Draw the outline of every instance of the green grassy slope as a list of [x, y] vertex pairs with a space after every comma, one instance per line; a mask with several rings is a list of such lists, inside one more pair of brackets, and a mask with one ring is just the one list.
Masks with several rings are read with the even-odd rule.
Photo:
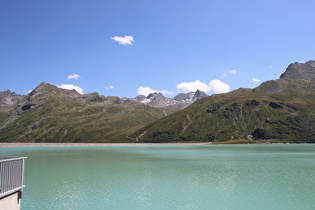
[[126, 136], [147, 124], [164, 116], [165, 110], [154, 108], [134, 101], [121, 99], [117, 97], [107, 97], [101, 96], [96, 93], [91, 94], [81, 95], [73, 91], [64, 90], [48, 84], [42, 83], [27, 97], [25, 101], [9, 113], [5, 112], [0, 113], [0, 141], [3, 142], [105, 142], [130, 141]]
[[200, 100], [185, 109], [170, 115], [148, 125], [134, 133], [132, 137], [137, 138], [141, 142], [153, 142], [202, 141], [219, 142], [233, 140], [237, 141], [246, 139], [251, 140], [277, 139], [292, 142], [315, 142], [315, 95], [314, 80], [286, 80], [280, 79], [273, 81], [268, 81], [257, 88], [252, 90], [248, 89], [241, 89], [225, 94], [214, 95]]

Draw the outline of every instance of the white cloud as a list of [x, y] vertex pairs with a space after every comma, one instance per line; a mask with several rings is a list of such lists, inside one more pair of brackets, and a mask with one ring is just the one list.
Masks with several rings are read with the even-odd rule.
[[234, 76], [237, 72], [237, 70], [231, 69], [233, 70], [229, 70], [229, 73], [233, 74]]
[[227, 74], [225, 73], [223, 73], [221, 77], [227, 77]]
[[145, 95], [146, 96], [150, 94], [150, 93], [159, 92], [159, 91], [154, 90], [150, 87], [146, 87], [140, 86], [138, 89], [137, 94], [140, 95]]
[[197, 80], [194, 82], [189, 82], [180, 83], [177, 87], [178, 92], [182, 92], [186, 93], [190, 92], [194, 92], [198, 89], [207, 93], [211, 91], [212, 91], [215, 93], [222, 93], [229, 92], [230, 90], [230, 86], [225, 83], [222, 82], [222, 81], [215, 79], [217, 80], [212, 80], [208, 85], [205, 83], [201, 82], [198, 80]]
[[262, 80], [255, 78], [254, 79], [253, 77], [252, 82], [260, 82]]
[[114, 89], [115, 87], [111, 85], [110, 85], [105, 88], [107, 89]]
[[201, 91], [208, 92], [210, 89], [208, 85], [204, 83], [199, 81], [199, 80], [194, 81], [196, 82], [186, 82], [178, 84], [177, 87], [178, 92], [188, 93], [189, 92], [195, 92], [198, 88]]
[[[193, 82], [184, 82], [177, 85], [177, 92], [184, 93], [194, 92], [198, 90], [202, 91], [207, 93], [212, 92], [216, 94], [219, 93], [225, 93], [230, 91], [230, 86], [227, 84], [217, 79], [216, 80], [212, 80], [209, 84], [209, 85], [205, 83], [198, 80], [197, 80]], [[174, 92], [166, 90], [162, 90], [162, 91], [155, 90], [150, 87], [146, 87], [142, 86], [138, 88], [137, 93], [139, 95], [144, 95], [146, 96], [150, 94], [150, 93], [159, 92], [163, 94], [174, 94]]]
[[140, 86], [137, 91], [138, 96], [139, 95], [143, 95], [147, 96], [151, 93], [155, 93], [156, 91], [156, 93], [169, 94], [174, 94], [174, 92], [166, 90], [158, 91], [159, 90], [154, 90], [150, 87], [146, 87]]
[[230, 91], [230, 86], [223, 82], [217, 79], [213, 80], [209, 83], [209, 89], [215, 93], [225, 93]]
[[71, 79], [77, 79], [81, 76], [77, 74], [72, 74], [74, 75], [70, 75], [66, 78]]
[[134, 40], [133, 36], [126, 36], [122, 37], [116, 36], [115, 37], [111, 37], [111, 39], [117, 42], [122, 45], [132, 45], [134, 41]]
[[70, 90], [76, 90], [78, 93], [83, 94], [83, 89], [77, 86], [70, 84], [63, 84], [57, 87], [60, 88]]

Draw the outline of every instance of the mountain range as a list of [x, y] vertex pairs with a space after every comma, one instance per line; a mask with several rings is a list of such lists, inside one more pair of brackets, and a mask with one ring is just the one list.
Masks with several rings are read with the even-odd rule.
[[202, 98], [204, 98], [208, 96], [207, 94], [199, 90], [195, 92], [185, 93], [181, 93], [176, 96], [173, 98], [168, 98], [164, 97], [162, 93], [150, 93], [147, 97], [143, 95], [139, 95], [133, 100], [155, 107], [160, 108], [164, 108], [169, 106], [176, 107], [179, 109], [185, 108], [194, 102]]
[[0, 92], [0, 142], [103, 142], [132, 141], [127, 136], [138, 129], [173, 112], [177, 111], [187, 106], [202, 97], [206, 97], [205, 93], [198, 91], [196, 93], [180, 94], [173, 99], [167, 98], [160, 93], [152, 93], [147, 97], [143, 96], [139, 96], [133, 99], [110, 96], [106, 97], [98, 94], [99, 93], [80, 94], [74, 90], [65, 90], [44, 82], [41, 82], [33, 91], [27, 95], [20, 95], [8, 90]]
[[97, 93], [80, 94], [74, 90], [65, 90], [44, 82], [40, 83], [34, 90], [27, 95], [20, 95], [8, 90], [0, 92], [0, 142], [199, 142], [203, 141], [210, 142], [231, 142], [236, 143], [262, 141], [295, 142], [315, 142], [315, 61], [309, 61], [305, 63], [294, 63], [289, 65], [284, 73], [276, 80], [267, 81], [253, 89], [242, 88], [223, 94], [216, 94], [209, 96], [199, 90], [186, 94], [182, 93], [172, 98], [166, 98], [160, 93], [152, 93], [147, 96], [141, 95], [134, 98], [121, 98], [113, 96], [104, 96]]
[[261, 141], [296, 142], [315, 142], [315, 61], [309, 61], [305, 63], [296, 63], [290, 64], [284, 73], [276, 80], [266, 81], [256, 88], [252, 89], [246, 89], [242, 88], [225, 94], [220, 94], [214, 95], [201, 99], [184, 109], [169, 115], [152, 123], [137, 131], [131, 136], [140, 142], [181, 142], [185, 141], [230, 142], [249, 142], [257, 140]]

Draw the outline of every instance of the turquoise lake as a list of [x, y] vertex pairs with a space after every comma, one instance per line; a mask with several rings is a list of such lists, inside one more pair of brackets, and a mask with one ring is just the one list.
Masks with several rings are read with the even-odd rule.
[[0, 156], [26, 156], [25, 185], [22, 202], [22, 210], [33, 209], [199, 209], [265, 209], [315, 209], [315, 145], [311, 144], [283, 145], [198, 145], [118, 146], [84, 147], [30, 147], [0, 148]]

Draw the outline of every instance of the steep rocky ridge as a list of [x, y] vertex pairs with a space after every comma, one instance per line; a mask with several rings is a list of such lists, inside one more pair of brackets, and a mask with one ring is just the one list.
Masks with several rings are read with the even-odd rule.
[[289, 65], [285, 72], [279, 77], [282, 79], [315, 79], [314, 68], [315, 70], [315, 61], [313, 60], [312, 60], [305, 63], [296, 63], [298, 62]]
[[274, 140], [294, 142], [315, 142], [315, 61], [309, 61], [304, 64], [296, 63], [289, 65], [285, 72], [279, 79], [265, 82], [255, 89], [240, 89], [224, 94], [219, 94], [198, 100], [193, 104], [186, 108], [163, 118], [137, 131], [131, 136], [141, 142], [165, 142], [188, 141], [207, 141], [220, 142], [232, 140], [236, 142], [243, 140]]

